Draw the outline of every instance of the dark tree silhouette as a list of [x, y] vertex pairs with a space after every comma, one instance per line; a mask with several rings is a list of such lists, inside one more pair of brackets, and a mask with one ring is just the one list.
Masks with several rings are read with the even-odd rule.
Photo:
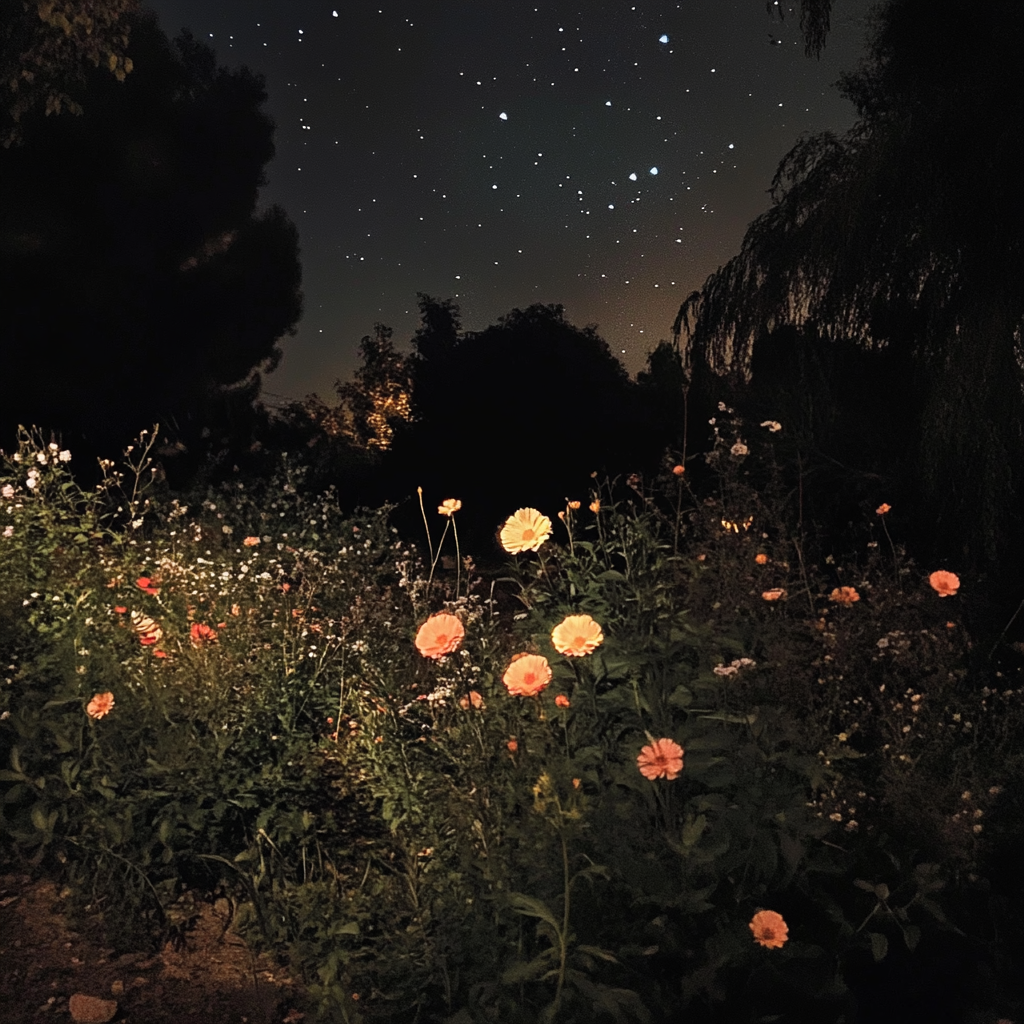
[[247, 70], [218, 69], [213, 51], [184, 34], [172, 46], [149, 14], [134, 17], [129, 51], [136, 68], [123, 84], [99, 69], [89, 76], [81, 118], [46, 118], [39, 113], [23, 120], [25, 145], [0, 152], [0, 267], [6, 298], [0, 310], [0, 344], [7, 367], [20, 367], [0, 380], [0, 416], [6, 445], [19, 421], [65, 432], [66, 439], [107, 455], [140, 428], [171, 418], [189, 438], [198, 434], [216, 390], [245, 381], [256, 367], [273, 368], [281, 356], [276, 342], [293, 328], [301, 313], [297, 231], [280, 208], [254, 213], [264, 166], [273, 155], [273, 124], [261, 109], [266, 97], [263, 80]]
[[[772, 185], [773, 207], [750, 225], [740, 253], [683, 304], [679, 320], [691, 362], [748, 372], [757, 346], [779, 329], [796, 326], [829, 344], [847, 340], [867, 349], [893, 350], [889, 393], [921, 412], [911, 436], [892, 436], [890, 443], [915, 454], [900, 465], [919, 495], [914, 533], [926, 550], [955, 558], [960, 566], [995, 572], [1022, 561], [1024, 481], [1024, 396], [1020, 332], [1024, 316], [1022, 202], [1019, 177], [1024, 149], [1024, 94], [1018, 80], [1024, 6], [1014, 0], [981, 0], [967, 16], [949, 0], [891, 0], [879, 9], [869, 58], [859, 71], [844, 78], [841, 89], [857, 106], [860, 120], [843, 138], [829, 132], [805, 138], [785, 158]], [[854, 435], [867, 421], [867, 411], [848, 425]]]

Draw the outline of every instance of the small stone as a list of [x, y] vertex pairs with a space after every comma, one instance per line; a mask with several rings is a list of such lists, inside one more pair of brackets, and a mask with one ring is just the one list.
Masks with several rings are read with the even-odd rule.
[[125, 986], [123, 980], [115, 980], [111, 985], [111, 994], [115, 996], [122, 996], [125, 990]]
[[105, 1024], [113, 1018], [117, 1011], [118, 1003], [113, 1000], [105, 1000], [79, 993], [75, 993], [69, 1000], [69, 1010], [74, 1021], [78, 1024]]

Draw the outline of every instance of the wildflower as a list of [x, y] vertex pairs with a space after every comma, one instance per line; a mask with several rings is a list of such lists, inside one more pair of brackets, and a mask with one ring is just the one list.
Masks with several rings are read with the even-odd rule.
[[579, 509], [581, 505], [581, 502], [577, 500], [570, 501], [566, 499], [568, 508], [574, 511]]
[[200, 623], [192, 623], [190, 630], [190, 639], [193, 646], [198, 647], [204, 643], [216, 640], [218, 632], [208, 625]]
[[781, 424], [776, 421], [765, 421], [759, 424], [762, 427], [766, 427], [770, 432], [775, 433], [781, 431], [782, 428]]
[[762, 598], [766, 601], [775, 601], [785, 597], [786, 593], [785, 589], [779, 588], [773, 588], [762, 593]]
[[891, 510], [891, 506], [887, 503], [883, 503], [875, 510], [877, 515], [883, 516]]
[[938, 593], [940, 597], [945, 597], [955, 595], [960, 585], [959, 577], [955, 574], [944, 570], [939, 570], [930, 574], [929, 578], [929, 582], [933, 589]]
[[764, 553], [758, 553], [755, 557], [756, 564], [762, 565], [766, 564], [769, 560], [768, 556]]
[[160, 593], [160, 589], [150, 577], [142, 576], [136, 580], [136, 585], [146, 593], [154, 597]]
[[518, 749], [518, 745], [517, 741], [515, 737], [511, 737], [508, 741], [506, 745], [510, 752], [515, 753]]
[[603, 641], [603, 633], [599, 624], [588, 615], [576, 615], [567, 617], [553, 629], [551, 636], [552, 642], [558, 653], [572, 657], [580, 657], [591, 654]]
[[575, 789], [579, 789], [581, 784], [581, 779], [577, 778], [572, 778], [572, 784]]
[[462, 505], [461, 500], [455, 499], [445, 499], [442, 504], [438, 506], [438, 513], [450, 517], [456, 512], [461, 509]]
[[30, 490], [34, 490], [38, 483], [38, 476], [30, 476], [26, 480], [26, 485]]
[[534, 508], [519, 508], [505, 523], [500, 532], [500, 542], [507, 553], [516, 554], [526, 551], [536, 552], [551, 534], [551, 520]]
[[756, 942], [766, 948], [781, 948], [788, 938], [788, 926], [780, 914], [770, 910], [762, 910], [757, 912], [749, 923], [749, 927]]
[[9, 484], [3, 486], [1, 493], [4, 499], [9, 499], [13, 498], [15, 492], [13, 486]]
[[949, 629], [954, 629], [955, 627], [955, 623], [951, 621], [947, 621], [946, 624], [946, 628]]
[[461, 644], [465, 634], [464, 626], [456, 616], [442, 612], [431, 616], [422, 624], [416, 635], [415, 644], [420, 654], [427, 658], [438, 659], [457, 650]]
[[154, 649], [152, 653], [154, 657], [161, 659], [168, 657], [165, 651], [158, 649]]
[[719, 664], [712, 669], [713, 673], [720, 676], [728, 676], [736, 674], [739, 670], [739, 666], [732, 664], [727, 666], [723, 664]]
[[14, 525], [9, 525], [4, 528], [3, 535], [4, 538], [11, 538], [14, 534]]
[[684, 749], [668, 737], [653, 741], [650, 745], [644, 746], [637, 758], [638, 767], [642, 775], [652, 781], [660, 777], [673, 781], [681, 773], [683, 766]]
[[566, 708], [570, 706], [570, 700], [565, 694], [558, 694], [555, 698], [555, 704], [559, 707]]
[[530, 697], [538, 694], [551, 682], [552, 672], [547, 659], [540, 655], [523, 653], [514, 657], [503, 677], [503, 682], [511, 695]]
[[846, 586], [833, 589], [830, 595], [830, 601], [848, 606], [860, 600], [860, 596], [855, 588]]
[[750, 453], [747, 446], [741, 442], [736, 442], [730, 449], [731, 454], [736, 457], [743, 457]]
[[470, 691], [468, 695], [464, 696], [460, 699], [460, 706], [465, 710], [472, 706], [475, 709], [482, 709], [486, 706], [484, 700], [479, 691]]
[[674, 476], [681, 477], [685, 472], [685, 468], [682, 464], [678, 464], [672, 467], [672, 472]]
[[61, 450], [58, 455], [59, 462], [66, 463], [71, 461], [71, 452], [68, 450]]
[[600, 501], [595, 499], [594, 501], [589, 504], [589, 509], [592, 513], [597, 514], [600, 509]]
[[162, 628], [151, 618], [137, 611], [131, 613], [130, 619], [132, 627], [138, 635], [141, 645], [148, 646], [156, 643], [163, 637]]
[[261, 538], [257, 536], [249, 536], [243, 539], [243, 546], [250, 547], [258, 546], [261, 542]]
[[697, 561], [702, 562], [706, 560], [707, 556], [705, 553], [701, 553], [696, 556], [697, 557]]
[[95, 719], [100, 719], [109, 713], [114, 706], [115, 702], [112, 692], [96, 693], [86, 706], [86, 711], [89, 716]]

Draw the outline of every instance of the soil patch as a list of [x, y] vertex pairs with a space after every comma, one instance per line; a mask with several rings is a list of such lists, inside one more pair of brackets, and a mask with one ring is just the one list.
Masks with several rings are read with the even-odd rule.
[[7, 1024], [37, 1024], [44, 1021], [65, 1022], [72, 1020], [68, 1002], [75, 993], [117, 1003], [114, 1024], [291, 1024], [304, 1018], [294, 1006], [301, 992], [281, 967], [264, 955], [256, 955], [231, 929], [232, 909], [227, 899], [203, 906], [197, 923], [187, 934], [180, 949], [168, 945], [158, 953], [128, 953], [120, 955], [104, 946], [98, 922], [85, 921], [73, 930], [62, 912], [63, 898], [54, 883], [20, 874], [0, 875], [0, 1018]]

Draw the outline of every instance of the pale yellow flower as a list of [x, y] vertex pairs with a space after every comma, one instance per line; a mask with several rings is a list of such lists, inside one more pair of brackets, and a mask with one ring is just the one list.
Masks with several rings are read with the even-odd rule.
[[550, 519], [534, 508], [519, 508], [504, 524], [500, 533], [500, 542], [507, 553], [516, 554], [528, 551], [536, 552], [551, 534], [552, 526]]
[[603, 642], [604, 638], [601, 626], [588, 615], [575, 615], [567, 617], [553, 629], [551, 636], [553, 645], [560, 654], [572, 657], [581, 657], [590, 654]]

